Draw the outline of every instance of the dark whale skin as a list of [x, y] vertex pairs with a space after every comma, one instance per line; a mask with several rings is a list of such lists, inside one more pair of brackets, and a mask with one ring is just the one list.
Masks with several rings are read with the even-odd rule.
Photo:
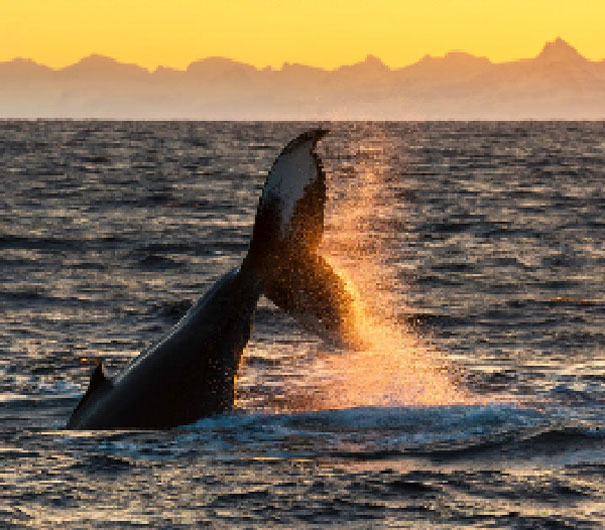
[[286, 145], [270, 170], [260, 198], [249, 249], [240, 267], [222, 276], [165, 337], [134, 359], [112, 380], [105, 375], [101, 364], [96, 365], [87, 391], [73, 412], [67, 424], [67, 429], [165, 429], [194, 422], [198, 419], [232, 410], [234, 401], [234, 381], [243, 352], [250, 336], [255, 307], [262, 293], [308, 328], [330, 339], [341, 337], [344, 341], [353, 303], [341, 279], [316, 251], [322, 236], [326, 195], [325, 175], [320, 161], [314, 151], [317, 142], [327, 131], [319, 129], [303, 133]]

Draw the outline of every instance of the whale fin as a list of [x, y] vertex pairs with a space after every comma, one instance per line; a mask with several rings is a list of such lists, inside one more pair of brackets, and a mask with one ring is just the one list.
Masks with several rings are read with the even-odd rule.
[[283, 253], [284, 249], [291, 251], [298, 249], [314, 250], [320, 242], [323, 232], [324, 210], [326, 195], [325, 174], [320, 161], [314, 151], [316, 144], [329, 131], [317, 129], [303, 133], [286, 145], [274, 162], [267, 176], [259, 202], [247, 262], [257, 265], [265, 261], [267, 256], [275, 256]]
[[86, 392], [72, 413], [72, 417], [90, 400], [94, 397], [98, 397], [99, 393], [103, 393], [111, 389], [114, 386], [104, 373], [103, 364], [100, 362], [96, 362], [96, 365], [91, 376], [88, 388]]
[[271, 167], [260, 198], [250, 248], [243, 267], [250, 266], [261, 279], [263, 294], [295, 318], [304, 326], [326, 338], [347, 342], [346, 335], [351, 326], [352, 310], [352, 298], [345, 288], [343, 281], [324, 258], [317, 254], [317, 248], [322, 238], [324, 226], [324, 208], [326, 200], [326, 177], [320, 160], [314, 150], [317, 143], [328, 131], [317, 129], [303, 133], [286, 145]]

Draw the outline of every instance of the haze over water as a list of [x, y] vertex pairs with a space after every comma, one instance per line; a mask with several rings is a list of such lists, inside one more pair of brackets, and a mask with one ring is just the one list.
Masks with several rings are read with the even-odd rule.
[[98, 54], [89, 55], [64, 68], [55, 70], [24, 58], [0, 63], [0, 117], [11, 119], [207, 120], [271, 121], [348, 120], [391, 121], [458, 120], [602, 120], [605, 115], [605, 61], [587, 59], [570, 42], [557, 38], [545, 43], [537, 56], [496, 64], [485, 57], [456, 51], [437, 57], [426, 55], [416, 62], [401, 68], [389, 68], [379, 57], [370, 54], [362, 61], [329, 70], [298, 64], [285, 63], [278, 69], [260, 68], [225, 57], [208, 57], [192, 62], [184, 71], [160, 68], [151, 72], [135, 64], [126, 64]]
[[206, 523], [233, 526], [509, 526], [600, 527], [605, 523], [603, 488], [605, 257], [603, 246], [605, 131], [602, 123], [335, 123], [318, 148], [328, 175], [329, 202], [323, 252], [346, 274], [360, 298], [370, 347], [357, 353], [338, 350], [304, 331], [267, 301], [262, 301], [239, 381], [237, 412], [166, 432], [73, 433], [61, 430], [87, 384], [91, 365], [81, 359], [101, 358], [112, 372], [170, 328], [217, 276], [237, 265], [245, 252], [262, 183], [273, 159], [288, 140], [316, 123], [265, 123], [1, 122], [0, 131], [4, 206], [0, 212], [0, 306], [4, 323], [0, 343], [0, 452], [1, 516], [8, 526], [174, 526]]

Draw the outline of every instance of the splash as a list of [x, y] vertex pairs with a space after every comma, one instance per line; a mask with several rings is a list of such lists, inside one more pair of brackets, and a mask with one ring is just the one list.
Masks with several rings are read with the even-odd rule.
[[[357, 286], [354, 292], [355, 306], [355, 333], [364, 347], [358, 351], [335, 352], [325, 352], [319, 356], [311, 373], [318, 374], [315, 384], [314, 401], [316, 407], [333, 409], [366, 406], [417, 406], [455, 404], [474, 402], [469, 394], [456, 386], [451, 376], [455, 372], [426, 341], [421, 338], [406, 325], [386, 316], [393, 308], [386, 307], [383, 315], [371, 309], [364, 301], [369, 297], [379, 300], [384, 300], [371, 284], [350, 280], [352, 272], [331, 261], [341, 276], [348, 277], [347, 284]], [[366, 273], [372, 266], [360, 269]]]
[[405, 294], [393, 264], [401, 260], [384, 243], [395, 229], [400, 226], [403, 206], [394, 202], [392, 194], [394, 182], [390, 182], [383, 161], [385, 138], [376, 137], [373, 144], [359, 144], [352, 147], [357, 159], [354, 166], [359, 173], [344, 192], [337, 189], [330, 198], [327, 232], [320, 251], [343, 279], [355, 303], [351, 335], [357, 337], [362, 347], [354, 351], [323, 351], [317, 356], [309, 373], [311, 393], [304, 399], [294, 396], [290, 403], [293, 408], [312, 408], [316, 409], [367, 406], [416, 406], [477, 403], [476, 399], [454, 383], [455, 370], [442, 359], [426, 340], [419, 337], [401, 317], [406, 311]]
[[[321, 153], [327, 175], [339, 175], [330, 181], [326, 217], [326, 228], [320, 252], [342, 279], [354, 302], [350, 327], [344, 338], [356, 348], [341, 349], [328, 345], [311, 336], [294, 334], [276, 348], [273, 341], [267, 349], [262, 341], [253, 341], [237, 378], [238, 406], [259, 412], [279, 412], [377, 406], [389, 407], [475, 404], [484, 403], [455, 382], [462, 378], [453, 365], [407, 322], [412, 312], [406, 301], [405, 269], [406, 203], [398, 198], [403, 196], [397, 168], [388, 167], [388, 137], [374, 132], [358, 143], [346, 142], [335, 146], [334, 154]], [[329, 149], [330, 143], [326, 142], [319, 147]]]

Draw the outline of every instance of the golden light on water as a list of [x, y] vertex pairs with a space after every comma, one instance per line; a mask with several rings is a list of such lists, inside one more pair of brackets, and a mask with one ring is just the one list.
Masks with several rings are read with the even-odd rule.
[[[372, 292], [372, 285], [364, 282], [356, 283], [349, 278], [347, 283], [356, 285], [355, 333], [364, 345], [362, 350], [326, 353], [318, 358], [313, 373], [319, 374], [313, 406], [328, 409], [367, 406], [443, 405], [475, 401], [468, 392], [458, 388], [452, 380], [453, 369], [425, 342], [406, 326], [393, 321], [387, 315], [393, 308], [385, 308], [384, 316], [376, 313], [364, 304], [364, 300], [370, 297], [380, 297], [380, 293]], [[350, 272], [336, 265], [339, 275], [348, 276]]]

